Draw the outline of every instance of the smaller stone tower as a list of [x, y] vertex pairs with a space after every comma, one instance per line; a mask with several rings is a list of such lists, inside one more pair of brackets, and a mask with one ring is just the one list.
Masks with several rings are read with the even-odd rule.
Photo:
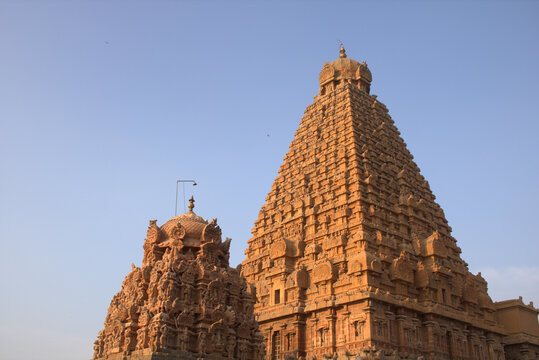
[[112, 299], [105, 322], [105, 327], [99, 334], [94, 347], [94, 360], [130, 359], [135, 360], [210, 359], [214, 360], [231, 359], [260, 360], [264, 355], [264, 346], [253, 314], [254, 298], [252, 290], [237, 270], [229, 267], [229, 248], [231, 239], [227, 238], [225, 242], [221, 242], [221, 230], [215, 218], [209, 222], [193, 213], [194, 201], [191, 197], [188, 213], [173, 218], [160, 227], [156, 225], [156, 220], [151, 219], [144, 244], [144, 256], [141, 268], [134, 266], [122, 284], [122, 289]]

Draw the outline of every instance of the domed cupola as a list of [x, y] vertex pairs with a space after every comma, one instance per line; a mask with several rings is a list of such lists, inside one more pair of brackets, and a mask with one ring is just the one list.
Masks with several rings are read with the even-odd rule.
[[319, 76], [320, 88], [319, 95], [325, 95], [332, 91], [339, 86], [348, 83], [352, 84], [364, 91], [368, 93], [370, 92], [370, 84], [372, 80], [372, 75], [365, 62], [361, 63], [355, 60], [347, 58], [344, 47], [341, 44], [340, 54], [339, 58], [331, 63], [326, 62]]
[[216, 219], [208, 221], [197, 215], [193, 212], [194, 206], [194, 200], [192, 196], [189, 202], [189, 212], [172, 218], [160, 227], [157, 226], [155, 221], [151, 220], [147, 239], [148, 249], [150, 244], [156, 244], [155, 251], [150, 251], [151, 257], [142, 261], [146, 264], [146, 260], [151, 261], [151, 258], [160, 258], [167, 248], [175, 248], [184, 253], [190, 252], [195, 256], [205, 243], [211, 243], [220, 244], [222, 240], [221, 235], [221, 230], [217, 223]]

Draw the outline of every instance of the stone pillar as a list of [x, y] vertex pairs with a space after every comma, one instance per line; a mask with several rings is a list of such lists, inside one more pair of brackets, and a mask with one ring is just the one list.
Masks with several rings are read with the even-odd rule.
[[430, 357], [434, 358], [435, 345], [434, 332], [434, 327], [437, 323], [433, 321], [427, 321], [423, 323], [427, 328], [427, 343], [425, 349], [426, 350]]
[[404, 328], [404, 323], [406, 319], [406, 315], [398, 315], [396, 316], [398, 331], [398, 339], [399, 349], [400, 351], [404, 351], [403, 347], [407, 345]]
[[365, 322], [365, 333], [368, 337], [363, 339], [368, 341], [372, 346], [373, 342], [373, 334], [374, 330], [373, 323], [373, 314], [375, 310], [374, 306], [372, 306], [372, 302], [368, 299], [368, 304], [366, 308], [364, 309], [366, 317]]
[[522, 345], [521, 345], [520, 349], [521, 359], [523, 360], [527, 360], [531, 359], [529, 355], [530, 355], [530, 350], [526, 344]]
[[472, 332], [468, 330], [466, 333], [467, 335], [467, 357], [469, 358], [473, 358], [474, 355], [475, 357], [473, 342], [474, 336]]
[[281, 343], [280, 350], [280, 356], [277, 358], [283, 358], [283, 354], [287, 352], [287, 349], [285, 349], [286, 345], [285, 334], [285, 330], [287, 327], [286, 323], [283, 323], [282, 325], [281, 323], [279, 335], [280, 337], [280, 345]]
[[300, 356], [304, 356], [305, 354], [305, 344], [306, 340], [305, 327], [305, 321], [301, 320], [298, 315], [295, 320], [292, 324], [294, 328], [295, 334], [293, 346], [293, 348], [297, 350], [298, 352], [298, 357]]
[[[465, 339], [466, 341], [465, 347], [463, 347], [463, 352], [461, 355], [461, 357], [465, 358], [469, 357], [468, 346], [468, 337], [469, 331], [467, 330], [461, 330], [463, 335], [463, 339]], [[459, 352], [460, 350], [460, 345], [459, 347]], [[463, 341], [465, 340], [461, 340]]]
[[313, 318], [312, 321], [311, 326], [309, 326], [310, 332], [311, 332], [310, 336], [311, 342], [311, 346], [310, 344], [311, 349], [313, 349], [317, 348], [319, 344], [318, 337], [318, 328], [317, 323], [318, 325], [318, 320], [317, 318]]
[[488, 350], [486, 342], [486, 337], [483, 335], [482, 335], [479, 337], [480, 341], [481, 354], [484, 358], [486, 353], [487, 355], [486, 357], [488, 358]]
[[267, 360], [272, 359], [273, 353], [273, 343], [274, 339], [273, 334], [273, 327], [269, 327], [268, 332], [268, 346], [266, 350], [266, 357], [265, 357]]
[[456, 346], [455, 337], [455, 332], [448, 329], [447, 331], [448, 349], [448, 353], [451, 360], [452, 358], [452, 360], [457, 358]]
[[329, 345], [331, 348], [331, 352], [336, 352], [336, 320], [335, 309], [331, 307], [330, 311], [330, 315], [327, 316], [327, 319], [329, 327], [328, 332], [329, 330], [328, 339]]
[[496, 357], [494, 349], [495, 339], [490, 336], [488, 336], [486, 342], [487, 342], [488, 352], [488, 356], [489, 360], [497, 360]]
[[344, 333], [343, 335], [344, 339], [344, 343], [350, 343], [352, 338], [350, 334], [350, 310], [349, 312], [347, 308], [343, 314], [343, 323]]

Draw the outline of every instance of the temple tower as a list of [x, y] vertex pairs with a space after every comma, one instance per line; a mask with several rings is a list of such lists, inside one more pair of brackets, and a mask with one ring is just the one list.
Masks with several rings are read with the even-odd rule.
[[250, 287], [237, 269], [228, 267], [230, 239], [221, 240], [221, 230], [215, 219], [208, 221], [193, 213], [194, 201], [191, 197], [189, 212], [171, 219], [160, 227], [152, 219], [144, 244], [144, 256], [141, 268], [132, 265], [132, 270], [123, 282], [121, 291], [113, 297], [106, 317], [104, 327], [94, 345], [94, 360], [193, 360], [197, 359], [218, 360], [230, 359], [253, 360], [263, 360], [264, 346], [253, 314], [254, 298]]
[[505, 359], [501, 339], [505, 332], [496, 322], [493, 303], [487, 292], [487, 283], [481, 276], [470, 273], [442, 210], [401, 137], [385, 106], [370, 91], [372, 76], [366, 64], [348, 58], [342, 47], [339, 58], [324, 65], [319, 77], [320, 90], [313, 103], [308, 106], [282, 165], [256, 221], [242, 267], [242, 273], [256, 288], [257, 303], [255, 309], [266, 346], [266, 359], [309, 358], [338, 355], [341, 360], [357, 355], [373, 358], [482, 359]]

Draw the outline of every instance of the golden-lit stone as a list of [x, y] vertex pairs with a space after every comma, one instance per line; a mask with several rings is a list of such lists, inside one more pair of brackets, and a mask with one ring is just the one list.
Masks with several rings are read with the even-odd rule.
[[173, 218], [160, 227], [152, 220], [148, 229], [141, 269], [134, 266], [112, 301], [102, 330], [95, 344], [94, 360], [204, 359], [213, 360], [231, 359], [256, 360], [331, 359], [335, 360], [390, 359], [528, 360], [539, 359], [539, 310], [519, 299], [493, 303], [487, 292], [487, 283], [480, 274], [470, 273], [443, 213], [384, 105], [370, 91], [372, 75], [366, 64], [348, 58], [342, 46], [339, 59], [324, 65], [319, 77], [320, 93], [307, 108], [277, 176], [255, 223], [241, 271], [228, 267], [230, 239], [221, 242], [221, 231], [215, 219], [209, 222], [193, 213], [193, 199], [187, 213]]
[[[266, 359], [505, 359], [503, 344], [508, 331], [495, 315], [502, 307], [493, 303], [487, 292], [487, 284], [480, 274], [471, 274], [463, 260], [446, 218], [384, 105], [370, 91], [372, 76], [366, 64], [347, 58], [343, 47], [338, 60], [325, 64], [320, 74], [320, 92], [307, 108], [277, 176], [255, 223], [241, 272], [256, 288], [257, 301], [255, 308], [266, 346]], [[537, 325], [537, 311], [530, 307], [530, 322]], [[539, 345], [538, 333], [526, 337], [531, 344]]]
[[230, 239], [221, 242], [221, 231], [215, 219], [209, 222], [196, 215], [191, 201], [189, 212], [171, 219], [159, 228], [155, 220], [151, 220], [144, 245], [144, 255], [142, 268], [132, 266], [132, 270], [123, 282], [121, 291], [115, 295], [110, 305], [105, 322], [105, 328], [100, 332], [94, 347], [94, 360], [129, 359], [133, 360], [166, 359], [223, 359], [262, 360], [264, 353], [264, 346], [253, 314], [254, 298], [251, 288], [237, 270], [228, 266]]

